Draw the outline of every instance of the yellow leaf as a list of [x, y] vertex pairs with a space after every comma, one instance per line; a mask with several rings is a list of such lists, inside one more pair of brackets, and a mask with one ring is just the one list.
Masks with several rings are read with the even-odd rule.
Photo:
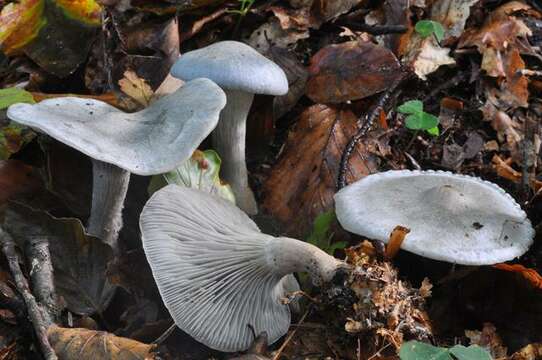
[[44, 0], [22, 0], [17, 3], [10, 3], [3, 8], [0, 14], [0, 44], [4, 52], [9, 55], [15, 52], [35, 38], [41, 28], [45, 23], [43, 16], [44, 4]]
[[129, 70], [124, 73], [124, 79], [119, 80], [119, 84], [121, 91], [144, 106], [148, 106], [153, 95], [153, 91], [143, 78], [138, 77], [136, 73], [130, 70]]

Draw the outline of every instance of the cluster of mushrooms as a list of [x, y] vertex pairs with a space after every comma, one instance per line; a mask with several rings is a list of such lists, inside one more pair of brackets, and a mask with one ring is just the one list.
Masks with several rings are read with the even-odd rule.
[[[346, 263], [305, 242], [284, 237], [265, 235], [248, 216], [258, 211], [254, 196], [248, 185], [245, 158], [245, 122], [254, 94], [284, 95], [288, 90], [287, 77], [279, 67], [245, 44], [232, 41], [224, 41], [182, 55], [172, 69], [172, 75], [188, 82], [175, 92], [160, 99], [142, 111], [128, 114], [98, 100], [69, 97], [46, 100], [34, 105], [14, 104], [8, 110], [8, 118], [46, 134], [88, 155], [93, 160], [93, 189], [91, 213], [86, 231], [118, 249], [117, 238], [122, 225], [122, 211], [130, 174], [151, 175], [169, 172], [185, 162], [211, 132], [214, 146], [223, 160], [223, 178], [230, 183], [236, 197], [237, 206], [216, 196], [191, 188], [169, 185], [156, 192], [144, 207], [140, 219], [143, 246], [163, 301], [178, 327], [211, 348], [228, 352], [245, 350], [251, 345], [254, 333], [267, 332], [271, 344], [286, 333], [290, 325], [290, 307], [282, 300], [300, 288], [293, 273], [306, 271], [316, 285], [329, 282], [339, 270], [348, 268]], [[509, 194], [495, 184], [472, 177], [444, 172], [420, 171], [390, 171], [369, 176], [340, 190], [335, 196], [337, 219], [346, 230], [372, 239], [386, 242], [391, 231], [399, 224], [412, 230], [402, 244], [403, 249], [430, 258], [459, 264], [476, 265], [492, 264], [512, 259], [525, 253], [533, 241], [534, 231], [525, 213]]]

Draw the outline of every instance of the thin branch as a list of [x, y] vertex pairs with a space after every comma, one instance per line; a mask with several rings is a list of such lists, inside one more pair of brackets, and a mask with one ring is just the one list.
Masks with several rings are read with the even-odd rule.
[[15, 249], [15, 243], [10, 235], [0, 228], [0, 242], [4, 255], [7, 260], [18, 291], [23, 298], [26, 305], [28, 314], [32, 323], [42, 352], [45, 359], [50, 360], [57, 360], [57, 357], [47, 338], [47, 330], [51, 323], [48, 315], [41, 309], [29, 288], [27, 280], [24, 276], [19, 264], [19, 257]]
[[366, 116], [366, 120], [355, 135], [350, 140], [343, 152], [340, 165], [337, 188], [339, 190], [346, 186], [346, 176], [349, 160], [354, 150], [360, 139], [364, 137], [373, 124], [375, 120], [379, 115], [380, 111], [384, 108], [397, 87], [411, 74], [403, 69], [401, 73], [386, 91], [382, 93], [382, 94], [373, 108]]
[[[300, 327], [296, 327], [288, 336], [285, 340], [284, 342], [277, 351], [272, 360], [278, 360], [280, 357], [282, 353], [294, 336], [299, 328]], [[301, 318], [298, 323], [298, 325], [302, 324], [308, 315], [312, 308], [311, 304], [307, 309], [303, 316]]]
[[51, 256], [49, 250], [49, 241], [47, 237], [41, 236], [31, 237], [27, 242], [25, 251], [30, 267], [30, 275], [33, 292], [38, 302], [47, 312], [53, 321], [56, 321], [61, 310], [58, 305], [58, 300], [55, 291], [53, 276], [53, 268], [51, 260]]

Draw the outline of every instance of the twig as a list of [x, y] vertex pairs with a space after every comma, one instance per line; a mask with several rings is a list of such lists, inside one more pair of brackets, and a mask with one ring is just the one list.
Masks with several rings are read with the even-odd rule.
[[405, 33], [408, 29], [405, 25], [369, 25], [364, 23], [360, 23], [352, 21], [344, 21], [337, 24], [338, 26], [342, 26], [347, 27], [351, 30], [364, 32], [368, 33], [372, 35], [381, 35], [401, 33]]
[[176, 324], [174, 322], [170, 327], [161, 334], [157, 339], [152, 342], [152, 344], [158, 345], [165, 341], [172, 333], [175, 329], [176, 328]]
[[25, 252], [30, 265], [30, 275], [33, 292], [39, 304], [44, 307], [53, 321], [56, 321], [61, 310], [58, 305], [58, 300], [55, 291], [53, 276], [53, 268], [51, 260], [51, 256], [49, 250], [49, 240], [45, 237], [37, 236], [30, 238], [27, 242]]
[[[280, 347], [277, 351], [272, 360], [278, 360], [280, 357], [282, 353], [293, 337], [296, 333], [299, 327], [296, 327], [288, 336]], [[298, 325], [304, 322], [309, 313], [312, 309], [312, 305], [310, 305], [307, 309], [303, 316], [301, 318], [298, 323]]]
[[49, 343], [47, 336], [47, 329], [51, 324], [49, 317], [39, 306], [29, 288], [28, 283], [22, 272], [19, 263], [19, 257], [15, 250], [15, 243], [10, 235], [0, 228], [0, 242], [4, 255], [7, 260], [17, 288], [23, 298], [27, 308], [28, 314], [35, 330], [38, 342], [45, 359], [50, 360], [56, 360], [58, 359], [53, 349]]
[[362, 137], [364, 137], [374, 122], [374, 120], [378, 117], [380, 112], [384, 107], [399, 84], [409, 76], [410, 72], [402, 70], [400, 74], [391, 85], [380, 97], [372, 109], [367, 115], [365, 121], [358, 131], [350, 140], [343, 152], [340, 164], [337, 188], [339, 190], [346, 186], [346, 174], [349, 160], [357, 144]]

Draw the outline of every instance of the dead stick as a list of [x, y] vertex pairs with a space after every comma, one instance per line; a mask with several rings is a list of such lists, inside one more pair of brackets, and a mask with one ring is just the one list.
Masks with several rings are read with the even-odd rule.
[[357, 132], [350, 140], [342, 153], [337, 184], [337, 189], [339, 190], [346, 186], [346, 177], [348, 169], [348, 163], [353, 152], [360, 139], [364, 137], [373, 124], [375, 119], [379, 116], [380, 112], [384, 107], [399, 84], [409, 76], [411, 72], [402, 69], [400, 74], [386, 91], [382, 94], [373, 108], [367, 115], [364, 123]]
[[45, 359], [50, 360], [56, 360], [58, 359], [48, 340], [47, 334], [47, 330], [51, 323], [36, 301], [29, 288], [28, 283], [22, 272], [19, 263], [19, 257], [15, 249], [15, 243], [10, 235], [0, 228], [0, 243], [2, 246], [2, 250], [7, 260], [17, 288], [23, 298], [26, 305], [28, 314], [32, 323], [42, 352]]
[[[288, 336], [275, 355], [272, 360], [278, 360], [280, 357], [282, 353], [293, 337], [297, 331], [299, 327], [296, 327]], [[298, 325], [302, 324], [312, 308], [311, 304], [307, 309], [306, 311], [299, 321], [297, 325]]]
[[47, 237], [43, 236], [32, 236], [27, 242], [25, 251], [30, 267], [30, 275], [33, 292], [38, 302], [46, 311], [52, 321], [58, 320], [59, 310], [58, 301], [55, 291], [53, 273], [53, 268], [51, 260], [51, 256], [49, 250], [49, 241]]

